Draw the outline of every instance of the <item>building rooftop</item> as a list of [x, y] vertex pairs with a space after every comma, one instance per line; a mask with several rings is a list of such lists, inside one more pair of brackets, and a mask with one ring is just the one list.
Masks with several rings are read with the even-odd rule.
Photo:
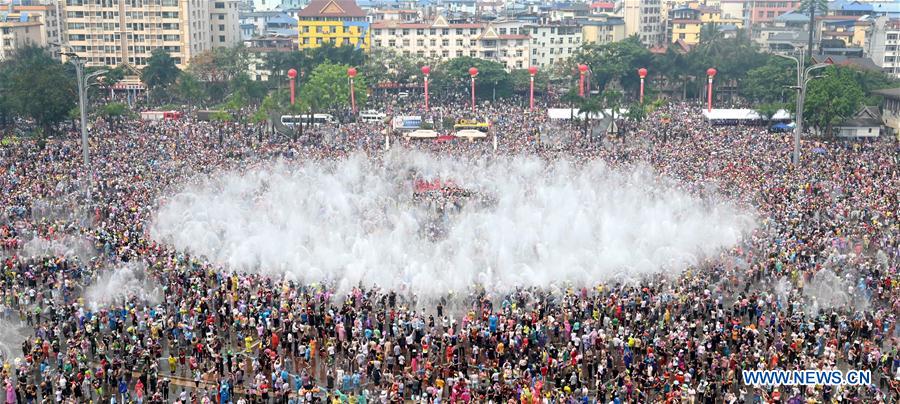
[[318, 17], [365, 17], [367, 13], [358, 6], [355, 0], [311, 0], [309, 4], [298, 13], [299, 17], [313, 18]]

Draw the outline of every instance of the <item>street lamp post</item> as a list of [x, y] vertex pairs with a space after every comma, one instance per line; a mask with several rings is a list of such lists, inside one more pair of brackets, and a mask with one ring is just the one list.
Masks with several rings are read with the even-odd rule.
[[79, 100], [79, 104], [81, 128], [81, 137], [83, 160], [86, 174], [85, 191], [87, 199], [91, 199], [91, 181], [93, 176], [90, 161], [87, 127], [87, 116], [86, 111], [88, 99], [87, 98], [86, 89], [90, 80], [108, 72], [108, 70], [99, 70], [85, 76], [84, 73], [85, 60], [81, 58], [73, 52], [60, 54], [69, 57], [76, 70], [76, 77]]
[[792, 162], [795, 167], [799, 166], [800, 158], [800, 138], [802, 133], [803, 115], [806, 88], [810, 80], [814, 78], [808, 76], [812, 71], [827, 67], [830, 64], [821, 63], [805, 68], [805, 59], [802, 55], [802, 48], [800, 51], [801, 56], [797, 57], [780, 54], [775, 55], [795, 62], [797, 67], [797, 84], [793, 87], [797, 92], [796, 103], [794, 139], [793, 140], [794, 145], [792, 157]]

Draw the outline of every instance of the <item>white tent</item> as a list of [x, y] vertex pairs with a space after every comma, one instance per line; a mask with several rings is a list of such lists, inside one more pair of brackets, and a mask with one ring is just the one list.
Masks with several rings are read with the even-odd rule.
[[425, 139], [430, 138], [436, 138], [439, 136], [437, 132], [432, 130], [419, 129], [408, 133], [405, 136], [409, 138]]
[[459, 138], [466, 138], [470, 140], [475, 139], [479, 139], [487, 137], [486, 133], [480, 131], [468, 129], [458, 131], [453, 135]]
[[[705, 110], [704, 108], [703, 113], [704, 117], [708, 120], [715, 121], [754, 121], [763, 119], [754, 109], [719, 109]], [[774, 121], [782, 121], [791, 119], [790, 113], [782, 108], [776, 112], [770, 119]]]

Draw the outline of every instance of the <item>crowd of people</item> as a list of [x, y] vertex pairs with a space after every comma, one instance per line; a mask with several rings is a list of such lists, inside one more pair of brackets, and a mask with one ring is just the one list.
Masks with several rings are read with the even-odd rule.
[[[802, 164], [790, 165], [791, 139], [760, 127], [708, 126], [695, 106], [677, 102], [664, 106], [619, 134], [585, 137], [579, 124], [551, 123], [541, 111], [529, 115], [518, 102], [479, 105], [478, 119], [490, 121], [499, 140], [496, 152], [489, 142], [436, 142], [400, 138], [391, 145], [459, 155], [528, 154], [580, 163], [599, 158], [622, 170], [645, 164], [690, 192], [716, 192], [758, 212], [759, 226], [739, 244], [675, 277], [650, 277], [634, 283], [602, 283], [561, 288], [519, 288], [497, 296], [474, 286], [466, 296], [419, 299], [407, 292], [362, 285], [343, 295], [326, 284], [305, 284], [233, 271], [153, 240], [147, 228], [157, 205], [175, 186], [196, 175], [283, 159], [298, 161], [340, 159], [357, 151], [378, 159], [384, 148], [383, 124], [353, 124], [309, 131], [303, 142], [272, 135], [256, 125], [203, 123], [189, 118], [177, 121], [94, 123], [90, 142], [91, 167], [84, 167], [78, 137], [72, 134], [46, 140], [20, 139], [0, 148], [0, 363], [1, 402], [218, 403], [387, 403], [391, 402], [454, 403], [625, 403], [900, 402], [900, 332], [896, 325], [900, 304], [900, 169], [900, 150], [896, 141], [845, 142], [818, 138], [804, 139]], [[871, 384], [856, 386], [754, 386], [743, 383], [742, 370], [855, 369], [871, 371]], [[134, 263], [163, 290], [163, 298], [155, 302], [133, 292], [101, 305], [84, 296], [84, 290], [109, 272]], [[433, 106], [432, 116], [460, 118], [467, 108], [454, 103]], [[819, 299], [807, 289], [827, 281], [843, 299]], [[540, 141], [541, 127], [569, 140], [549, 146]], [[68, 248], [62, 240], [87, 240], [87, 248]], [[333, 137], [328, 143], [315, 141], [325, 130]]]

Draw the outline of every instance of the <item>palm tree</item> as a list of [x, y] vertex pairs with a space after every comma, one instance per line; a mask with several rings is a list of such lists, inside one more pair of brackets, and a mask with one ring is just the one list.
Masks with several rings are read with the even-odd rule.
[[578, 104], [579, 115], [584, 115], [583, 119], [584, 127], [583, 125], [584, 136], [587, 137], [589, 123], [593, 115], [603, 111], [603, 103], [595, 97], [585, 97]]
[[809, 32], [807, 54], [807, 58], [811, 58], [813, 53], [815, 22], [815, 17], [817, 10], [823, 15], [827, 10], [828, 4], [827, 0], [802, 0], [800, 9], [809, 12]]

